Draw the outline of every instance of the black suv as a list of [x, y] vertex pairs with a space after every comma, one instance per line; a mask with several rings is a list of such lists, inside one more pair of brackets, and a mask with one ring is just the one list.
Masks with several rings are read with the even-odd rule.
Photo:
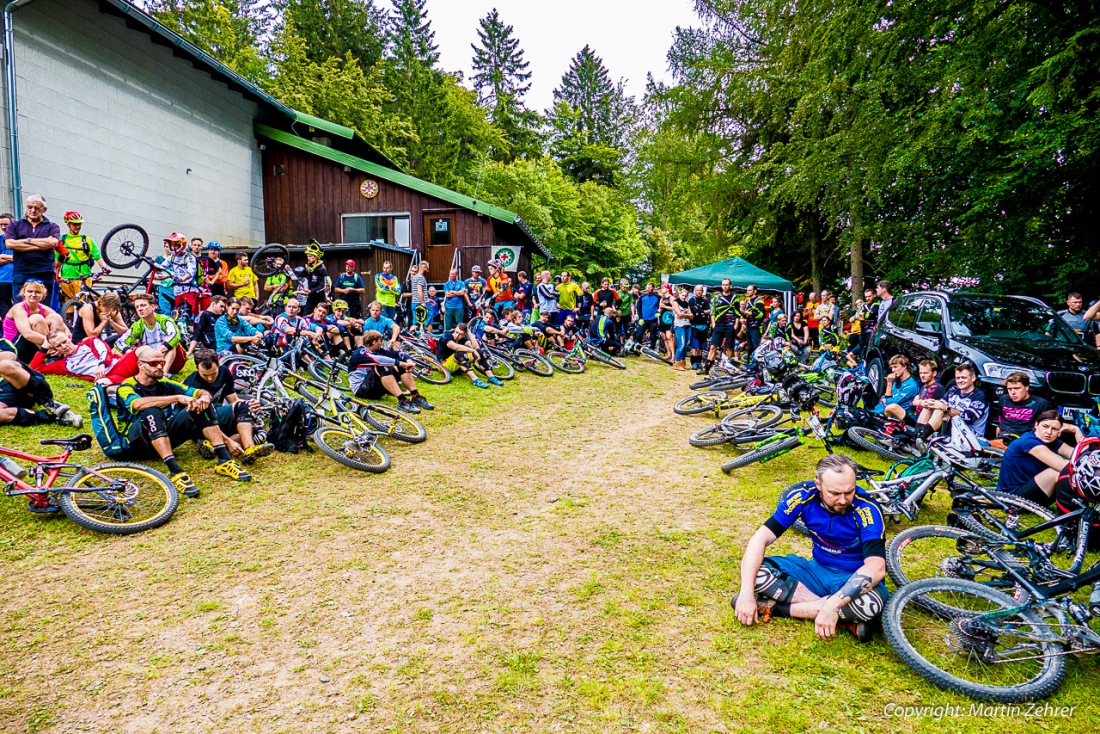
[[1100, 352], [1089, 346], [1052, 310], [1039, 300], [1025, 297], [925, 291], [896, 297], [886, 316], [876, 327], [865, 359], [868, 376], [880, 392], [889, 358], [899, 353], [907, 356], [914, 366], [923, 358], [934, 358], [941, 366], [939, 378], [944, 385], [951, 384], [955, 365], [968, 360], [978, 368], [978, 387], [986, 390], [995, 406], [997, 397], [1004, 393], [1004, 378], [1017, 371], [1029, 374], [1032, 392], [1060, 406], [1068, 416], [1085, 411], [1095, 416], [1100, 392]]

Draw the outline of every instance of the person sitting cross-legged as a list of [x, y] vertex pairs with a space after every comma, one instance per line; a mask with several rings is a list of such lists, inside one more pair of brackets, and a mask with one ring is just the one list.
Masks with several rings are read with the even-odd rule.
[[139, 460], [153, 454], [158, 455], [167, 468], [172, 482], [187, 497], [199, 497], [199, 489], [179, 464], [173, 453], [175, 447], [187, 441], [207, 438], [217, 459], [215, 472], [236, 481], [250, 481], [252, 477], [230, 455], [211, 403], [211, 394], [165, 378], [166, 357], [159, 348], [143, 345], [137, 349], [138, 374], [119, 384], [117, 395], [119, 426], [127, 426], [127, 437], [131, 446], [119, 458]]
[[[229, 453], [243, 464], [250, 464], [257, 459], [271, 454], [276, 448], [270, 443], [256, 444], [254, 438], [254, 422], [262, 407], [257, 400], [242, 400], [237, 393], [233, 376], [228, 369], [220, 364], [217, 355], [212, 349], [195, 349], [194, 356], [196, 370], [185, 379], [184, 385], [210, 394], [213, 407]], [[199, 455], [208, 460], [215, 458], [212, 442], [207, 437], [197, 443]]]
[[259, 344], [263, 338], [263, 334], [240, 316], [241, 300], [234, 297], [229, 299], [226, 305], [225, 312], [215, 323], [215, 332], [216, 350], [218, 354], [240, 354], [245, 352], [248, 346]]
[[[739, 621], [748, 626], [778, 616], [814, 620], [816, 635], [821, 639], [833, 638], [838, 628], [853, 633], [861, 643], [871, 638], [873, 623], [883, 610], [888, 594], [885, 585], [885, 526], [880, 508], [856, 486], [857, 466], [848, 456], [833, 454], [819, 460], [814, 480], [798, 485], [782, 499], [773, 515], [757, 530], [748, 542], [740, 567], [740, 592], [731, 600]], [[799, 518], [806, 525], [813, 544], [812, 560], [795, 555], [764, 556], [767, 548]]]
[[414, 362], [409, 354], [384, 347], [382, 333], [369, 329], [363, 336], [363, 346], [355, 349], [351, 354], [348, 365], [349, 382], [355, 396], [364, 400], [375, 400], [387, 394], [398, 397], [398, 408], [409, 413], [418, 413], [423, 410], [435, 410], [433, 406], [418, 392], [413, 376]]

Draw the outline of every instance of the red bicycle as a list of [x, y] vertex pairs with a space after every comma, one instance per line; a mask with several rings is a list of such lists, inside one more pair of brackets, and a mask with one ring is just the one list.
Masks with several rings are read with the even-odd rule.
[[[126, 462], [108, 462], [90, 468], [67, 462], [72, 453], [88, 450], [92, 445], [92, 435], [81, 434], [69, 439], [42, 439], [40, 444], [62, 446], [62, 453], [54, 456], [38, 456], [0, 446], [0, 479], [7, 496], [29, 496], [33, 504], [47, 511], [56, 506], [70, 519], [82, 527], [98, 532], [120, 535], [132, 534], [161, 526], [171, 518], [178, 506], [179, 495], [169, 478], [162, 473], [141, 464]], [[17, 462], [30, 462], [33, 466], [28, 470]], [[56, 487], [60, 480], [65, 483]]]

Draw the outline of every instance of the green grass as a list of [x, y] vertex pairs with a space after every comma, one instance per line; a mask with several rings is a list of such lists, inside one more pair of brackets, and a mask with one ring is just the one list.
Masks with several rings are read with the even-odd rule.
[[[743, 544], [772, 509], [782, 487], [809, 476], [820, 451], [808, 447], [728, 477], [718, 469], [727, 449], [694, 450], [685, 438], [708, 418], [675, 416], [670, 405], [687, 393], [687, 378], [657, 364], [634, 360], [624, 374], [595, 365], [584, 375], [517, 379], [502, 389], [480, 391], [463, 382], [424, 391], [439, 410], [423, 416], [430, 440], [419, 446], [390, 445], [394, 468], [379, 477], [349, 471], [318, 454], [262, 459], [249, 486], [224, 481], [187, 446], [179, 458], [204, 491], [200, 500], [183, 500], [174, 520], [157, 530], [124, 539], [89, 533], [63, 518], [31, 516], [22, 499], [0, 499], [0, 646], [0, 731], [532, 731], [789, 732], [1091, 730], [1096, 660], [1070, 660], [1066, 682], [1050, 703], [1078, 708], [1070, 719], [887, 719], [884, 705], [970, 704], [926, 684], [904, 665], [881, 637], [863, 647], [850, 638], [818, 642], [810, 624], [787, 620], [743, 629], [730, 611]], [[28, 449], [59, 430], [7, 428], [4, 445]], [[942, 522], [948, 502], [941, 492], [932, 498], [922, 520]], [[777, 552], [807, 552], [807, 541], [790, 533], [777, 543]], [[81, 406], [83, 390], [54, 381], [61, 400]], [[92, 464], [104, 459], [95, 449], [80, 458]]]

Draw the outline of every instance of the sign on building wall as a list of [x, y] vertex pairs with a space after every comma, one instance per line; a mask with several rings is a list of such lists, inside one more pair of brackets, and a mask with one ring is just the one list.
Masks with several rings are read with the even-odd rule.
[[515, 272], [518, 268], [521, 247], [517, 246], [493, 246], [491, 258], [500, 260], [503, 264], [505, 271]]

